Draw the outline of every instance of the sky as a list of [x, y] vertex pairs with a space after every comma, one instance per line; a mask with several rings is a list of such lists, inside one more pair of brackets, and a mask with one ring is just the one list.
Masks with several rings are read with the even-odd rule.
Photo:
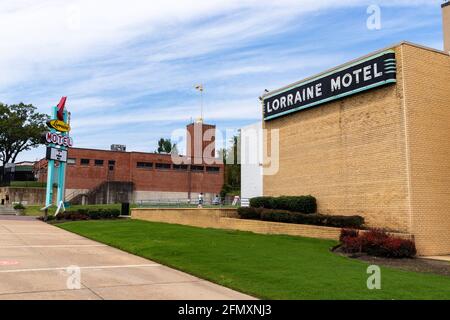
[[[265, 89], [273, 90], [404, 40], [443, 50], [440, 0], [392, 0], [388, 1], [342, 0], [338, 1], [304, 0], [220, 0], [167, 0], [163, 1], [133, 0], [122, 1], [110, 0], [0, 0], [0, 102], [10, 104], [22, 102], [36, 106], [40, 112], [47, 113], [64, 96], [68, 97], [67, 108], [72, 113], [71, 124], [75, 147], [109, 149], [111, 144], [125, 144], [129, 151], [154, 152], [160, 137], [170, 138], [174, 130], [183, 130], [188, 123], [200, 116], [200, 93], [193, 88], [197, 84], [204, 84], [204, 121], [215, 125], [223, 138], [217, 140], [219, 148], [237, 128], [261, 121], [261, 105], [258, 99]], [[381, 24], [379, 29], [368, 28], [367, 21], [374, 12], [367, 9], [372, 5], [380, 8]], [[44, 157], [46, 151], [41, 147], [21, 154], [18, 161], [34, 160]]]

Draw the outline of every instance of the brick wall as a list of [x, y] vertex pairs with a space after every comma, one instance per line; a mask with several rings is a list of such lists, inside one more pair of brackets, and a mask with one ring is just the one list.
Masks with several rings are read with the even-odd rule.
[[291, 114], [263, 123], [266, 129], [279, 129], [280, 149], [279, 170], [277, 174], [264, 176], [264, 194], [273, 196], [286, 195], [302, 195], [313, 194], [318, 200], [318, 210], [325, 214], [360, 215], [365, 217], [368, 224], [374, 226], [380, 226], [404, 232], [408, 231], [409, 214], [405, 146], [404, 115], [402, 103], [401, 77], [398, 85], [391, 85], [352, 96], [330, 103]]
[[[221, 164], [215, 164], [210, 166], [219, 168], [218, 172], [213, 173], [205, 171], [208, 165], [203, 165], [204, 169], [202, 172], [177, 171], [172, 166], [171, 155], [164, 155], [148, 153], [128, 152], [122, 152], [102, 150], [72, 148], [69, 149], [68, 158], [75, 159], [76, 164], [67, 166], [66, 188], [78, 190], [83, 189], [92, 189], [98, 186], [105, 181], [111, 181], [134, 182], [136, 191], [175, 192], [180, 192], [187, 193], [190, 191], [194, 193], [213, 193], [218, 194], [223, 186], [223, 178], [224, 166]], [[45, 182], [46, 180], [46, 164], [41, 163], [37, 166], [43, 168], [39, 180]], [[153, 168], [149, 169], [136, 167], [138, 162], [144, 162], [153, 163]], [[156, 169], [155, 163], [166, 163], [172, 167], [169, 169]], [[81, 165], [81, 159], [90, 159], [89, 165]], [[115, 161], [114, 170], [110, 170], [109, 161]], [[95, 160], [103, 160], [103, 165], [99, 166], [95, 164]]]
[[444, 53], [405, 43], [395, 48], [397, 60], [397, 84], [369, 91], [263, 123], [266, 129], [280, 129], [280, 169], [277, 174], [264, 177], [264, 195], [286, 195], [312, 194], [318, 198], [318, 210], [323, 213], [348, 215], [357, 214], [364, 216], [368, 225], [414, 234], [420, 255], [450, 254], [450, 248], [450, 73], [450, 57]]
[[419, 251], [427, 255], [450, 254], [450, 56], [408, 45], [404, 45], [402, 49], [405, 63], [404, 73], [405, 77], [405, 100], [407, 119], [408, 143], [408, 151], [410, 156], [411, 214], [412, 212], [411, 226]]
[[450, 52], [450, 3], [446, 3], [442, 5], [443, 24], [444, 44], [444, 49], [446, 52]]
[[282, 223], [271, 222], [239, 219], [235, 209], [132, 209], [131, 215], [133, 219], [185, 225], [206, 228], [212, 228], [236, 230], [265, 234], [281, 234], [325, 239], [338, 240], [340, 233], [340, 229], [336, 228]]

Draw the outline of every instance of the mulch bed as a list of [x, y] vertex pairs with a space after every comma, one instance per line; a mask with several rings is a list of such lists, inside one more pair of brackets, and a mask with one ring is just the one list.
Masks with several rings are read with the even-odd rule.
[[360, 260], [371, 264], [376, 265], [390, 267], [416, 272], [431, 273], [450, 277], [450, 262], [427, 259], [418, 258], [402, 259], [393, 259], [370, 256], [363, 254], [348, 254], [343, 252], [340, 248], [336, 248], [333, 252], [339, 255]]

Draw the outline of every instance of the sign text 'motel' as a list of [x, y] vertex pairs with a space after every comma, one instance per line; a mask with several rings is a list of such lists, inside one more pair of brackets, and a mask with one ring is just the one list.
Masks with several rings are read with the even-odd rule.
[[396, 64], [395, 53], [392, 51], [387, 51], [358, 62], [352, 65], [328, 74], [323, 75], [295, 85], [287, 89], [280, 93], [276, 93], [264, 97], [264, 119], [268, 120], [344, 97], [377, 87], [396, 82]]
[[53, 144], [62, 146], [67, 147], [72, 147], [73, 145], [73, 140], [72, 138], [68, 136], [64, 136], [56, 133], [48, 132], [46, 133], [45, 134], [45, 142], [48, 144]]

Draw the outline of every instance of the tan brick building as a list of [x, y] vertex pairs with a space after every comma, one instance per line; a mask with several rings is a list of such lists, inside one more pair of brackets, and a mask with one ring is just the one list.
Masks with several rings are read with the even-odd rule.
[[[318, 198], [318, 211], [329, 214], [362, 215], [369, 226], [385, 228], [414, 235], [420, 255], [450, 254], [450, 57], [448, 53], [427, 48], [407, 42], [403, 42], [390, 48], [384, 49], [316, 76], [264, 95], [265, 111], [264, 129], [279, 129], [279, 168], [276, 174], [263, 176], [263, 195], [295, 195], [312, 194]], [[281, 115], [267, 116], [273, 107], [289, 107], [289, 96], [281, 97], [291, 90], [378, 55], [395, 52], [395, 63], [379, 72], [396, 72], [395, 79], [381, 85], [367, 88], [309, 107], [282, 112]], [[270, 133], [266, 140], [270, 151], [271, 137]], [[269, 99], [278, 95], [278, 100], [270, 104]]]

